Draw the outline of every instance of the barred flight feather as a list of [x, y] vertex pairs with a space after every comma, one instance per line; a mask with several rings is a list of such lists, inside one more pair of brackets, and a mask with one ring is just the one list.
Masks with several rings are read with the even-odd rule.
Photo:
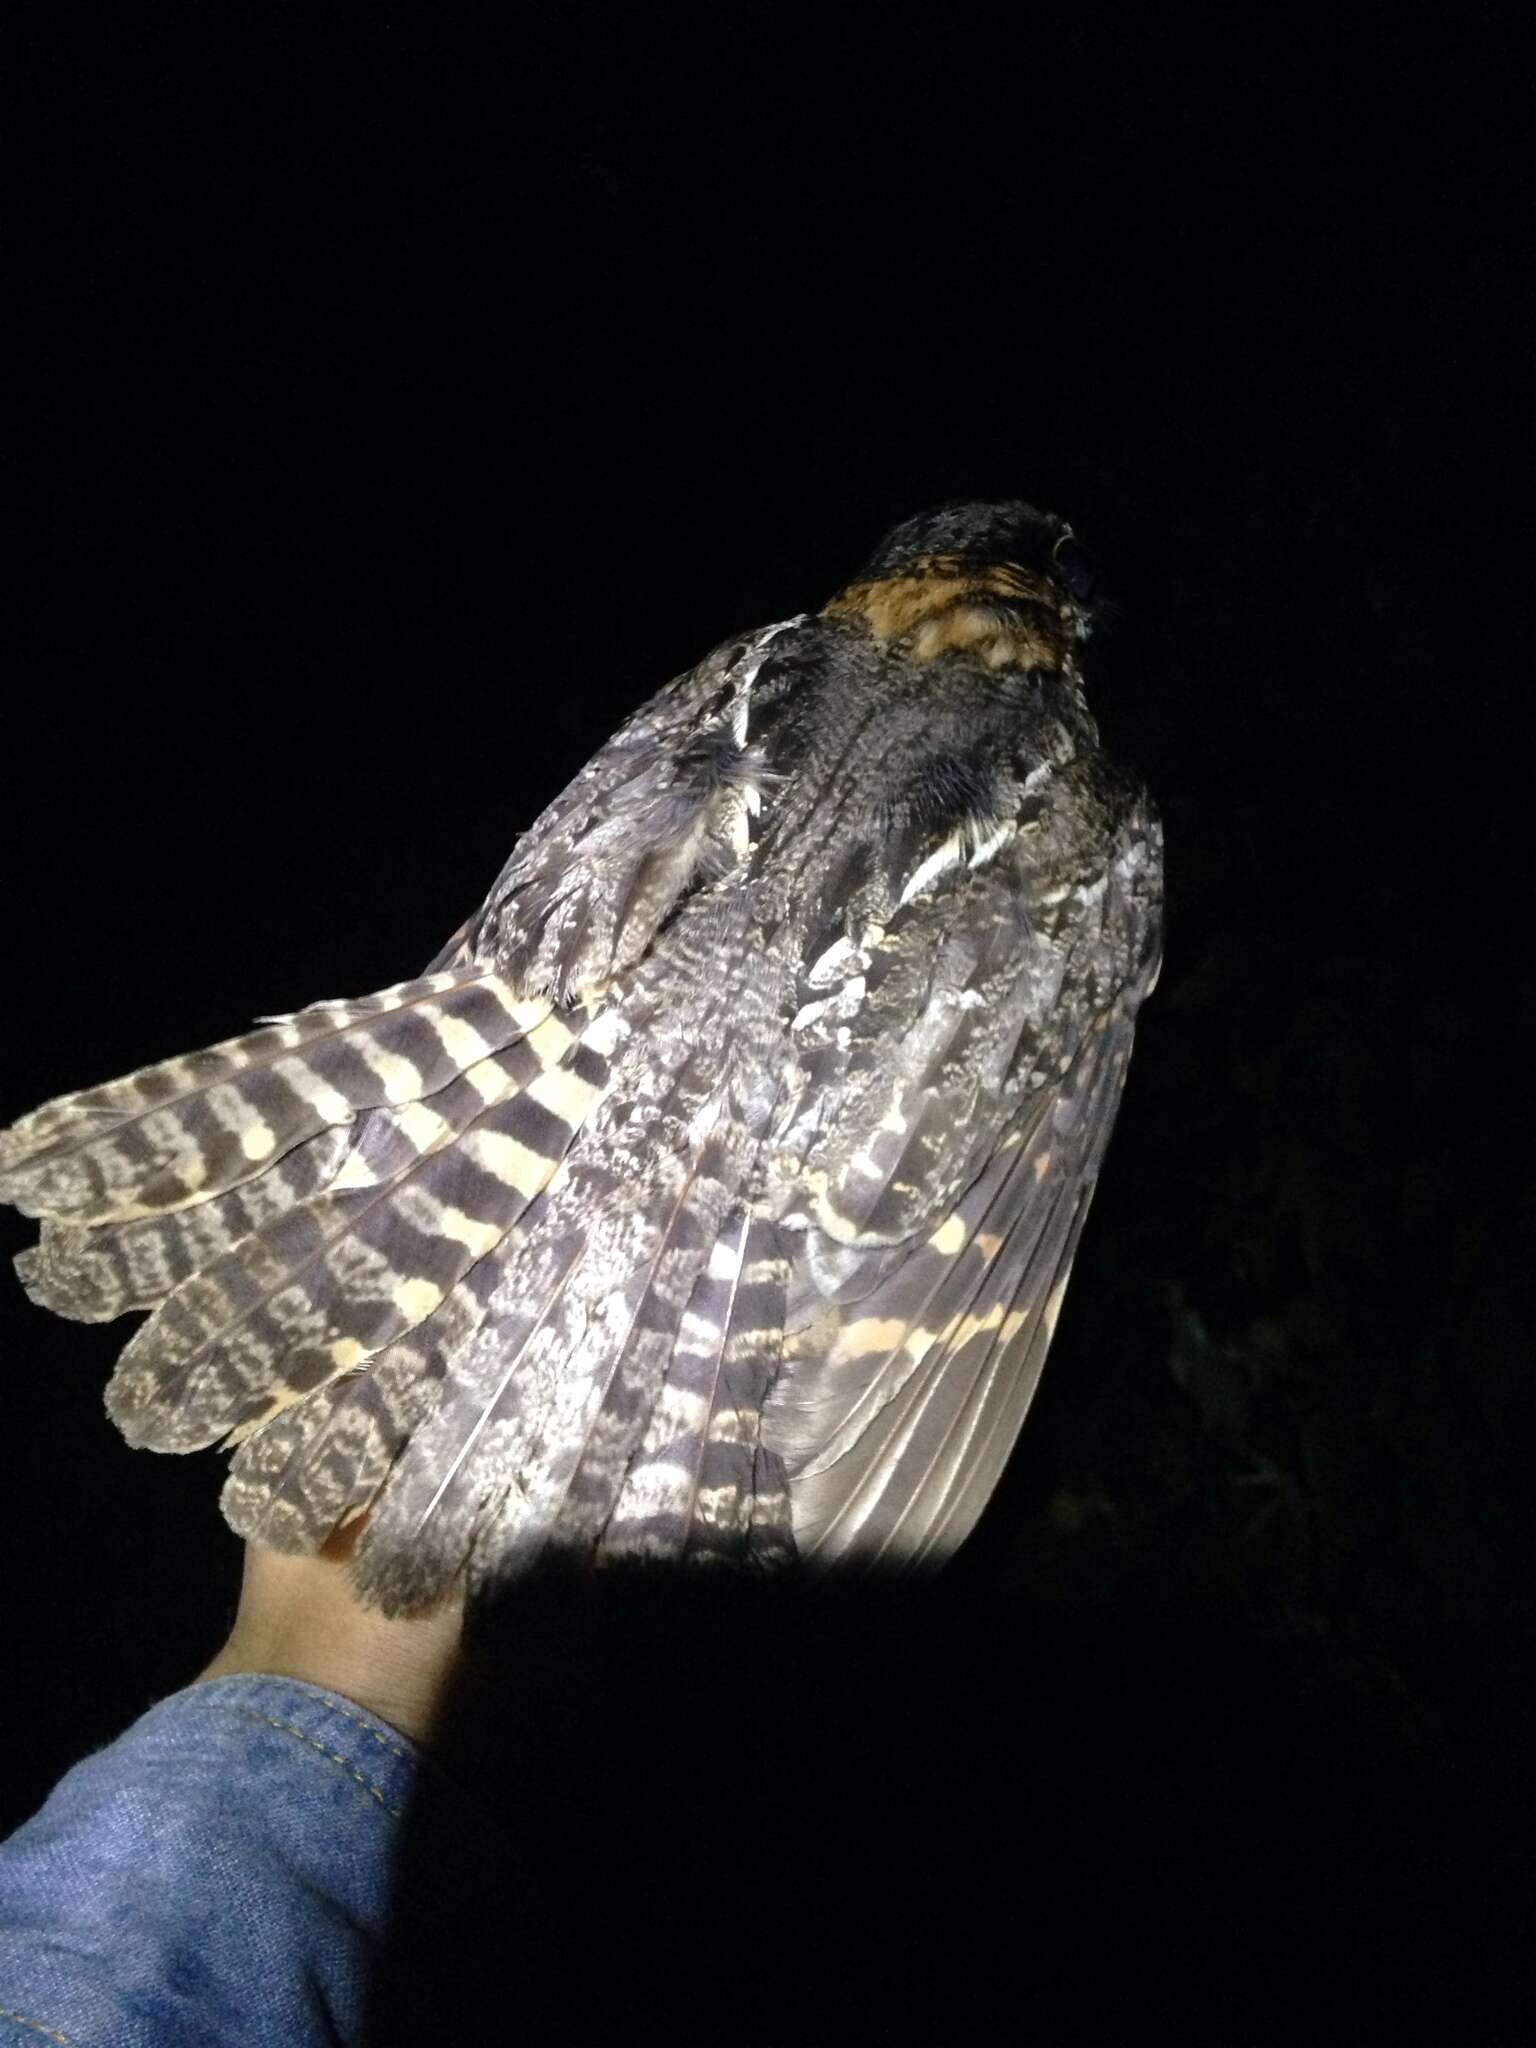
[[367, 1114], [329, 1190], [286, 1212], [194, 1275], [159, 1308], [126, 1348], [108, 1392], [109, 1409], [129, 1440], [166, 1451], [199, 1448], [226, 1434], [236, 1443], [281, 1409], [343, 1371], [354, 1370], [435, 1309], [472, 1263], [497, 1247], [553, 1171], [574, 1132], [547, 1103], [595, 1101], [607, 1076], [603, 1053], [550, 1015], [498, 1052], [474, 1062], [430, 1099]]
[[294, 1148], [254, 1180], [172, 1215], [92, 1227], [45, 1219], [37, 1246], [18, 1255], [15, 1266], [29, 1296], [38, 1305], [75, 1320], [105, 1321], [132, 1310], [154, 1308], [184, 1281], [280, 1215], [327, 1188], [352, 1142], [350, 1125], [328, 1128]]

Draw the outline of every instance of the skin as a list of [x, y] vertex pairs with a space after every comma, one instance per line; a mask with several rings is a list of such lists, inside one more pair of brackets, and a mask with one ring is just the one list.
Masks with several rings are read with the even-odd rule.
[[458, 1586], [430, 1608], [393, 1620], [363, 1606], [354, 1595], [347, 1561], [364, 1525], [361, 1520], [334, 1536], [317, 1556], [286, 1556], [256, 1544], [247, 1545], [239, 1609], [228, 1642], [199, 1676], [200, 1680], [244, 1672], [285, 1676], [326, 1687], [365, 1708], [414, 1741], [429, 1745], [442, 1696], [458, 1665], [463, 1623], [463, 1589]]

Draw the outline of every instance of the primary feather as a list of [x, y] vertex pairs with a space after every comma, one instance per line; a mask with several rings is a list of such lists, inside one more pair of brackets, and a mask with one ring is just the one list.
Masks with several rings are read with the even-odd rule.
[[0, 1135], [0, 1198], [43, 1220], [40, 1243], [17, 1262], [34, 1300], [85, 1320], [150, 1309], [113, 1375], [108, 1407], [132, 1442], [178, 1451], [222, 1440], [237, 1447], [222, 1504], [241, 1533], [295, 1551], [368, 1514], [353, 1564], [363, 1594], [395, 1612], [430, 1600], [463, 1571], [479, 1586], [546, 1556], [774, 1565], [796, 1555], [840, 1562], [938, 1558], [964, 1539], [994, 1485], [1036, 1385], [1123, 1082], [1137, 1008], [1157, 970], [1161, 837], [1146, 795], [1103, 757], [1077, 671], [1087, 615], [1054, 564], [1068, 528], [1022, 505], [945, 507], [897, 529], [829, 606], [720, 647], [635, 714], [523, 836], [491, 892], [422, 978], [357, 1002], [322, 1003], [209, 1049], [49, 1103]]

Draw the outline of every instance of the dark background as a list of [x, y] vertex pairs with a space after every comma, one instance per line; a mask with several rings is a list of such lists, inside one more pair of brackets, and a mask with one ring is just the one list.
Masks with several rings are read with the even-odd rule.
[[[843, 1705], [771, 1726], [819, 1756], [809, 1813], [780, 1785], [803, 1852], [845, 1755], [879, 1777], [886, 1675], [948, 1762], [875, 1941], [900, 1795], [847, 1824], [834, 1920], [886, 1955], [931, 1925], [938, 1869], [1006, 1861], [1020, 1919], [987, 1931], [1029, 2017], [1037, 1888], [1087, 1945], [1055, 1990], [1081, 2019], [1131, 1937], [1227, 1998], [1221, 2024], [1257, 2034], [1283, 1981], [1314, 2023], [1386, 1999], [1493, 2036], [1531, 1894], [1531, 1563], [1531, 454], [1530, 76], [1511, 7], [1120, 15], [1096, 6], [924, 19], [760, 4], [692, 12], [575, 4], [528, 12], [173, 5], [74, 28], [52, 7], [14, 16], [6, 315], [14, 336], [6, 544], [15, 568], [5, 700], [6, 1114], [323, 995], [359, 993], [414, 973], [482, 895], [516, 834], [632, 705], [730, 631], [818, 604], [894, 518], [947, 495], [1023, 495], [1070, 516], [1101, 562], [1109, 600], [1087, 673], [1107, 741], [1151, 782], [1168, 827], [1169, 949], [1045, 1383], [1014, 1464], [974, 1543], [918, 1618], [837, 1621]], [[3, 1296], [13, 1708], [4, 1819], [19, 1820], [71, 1760], [198, 1669], [228, 1626], [239, 1553], [216, 1515], [217, 1462], [128, 1456], [99, 1403], [120, 1332], [58, 1325]]]

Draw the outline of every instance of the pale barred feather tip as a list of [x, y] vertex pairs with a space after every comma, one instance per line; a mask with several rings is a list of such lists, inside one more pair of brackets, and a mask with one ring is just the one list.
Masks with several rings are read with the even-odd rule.
[[259, 1176], [224, 1194], [170, 1215], [88, 1227], [44, 1219], [37, 1246], [17, 1255], [15, 1265], [27, 1294], [37, 1305], [77, 1321], [107, 1321], [129, 1311], [153, 1309], [184, 1281], [286, 1211], [327, 1188], [352, 1142], [350, 1126], [335, 1126], [298, 1145]]

